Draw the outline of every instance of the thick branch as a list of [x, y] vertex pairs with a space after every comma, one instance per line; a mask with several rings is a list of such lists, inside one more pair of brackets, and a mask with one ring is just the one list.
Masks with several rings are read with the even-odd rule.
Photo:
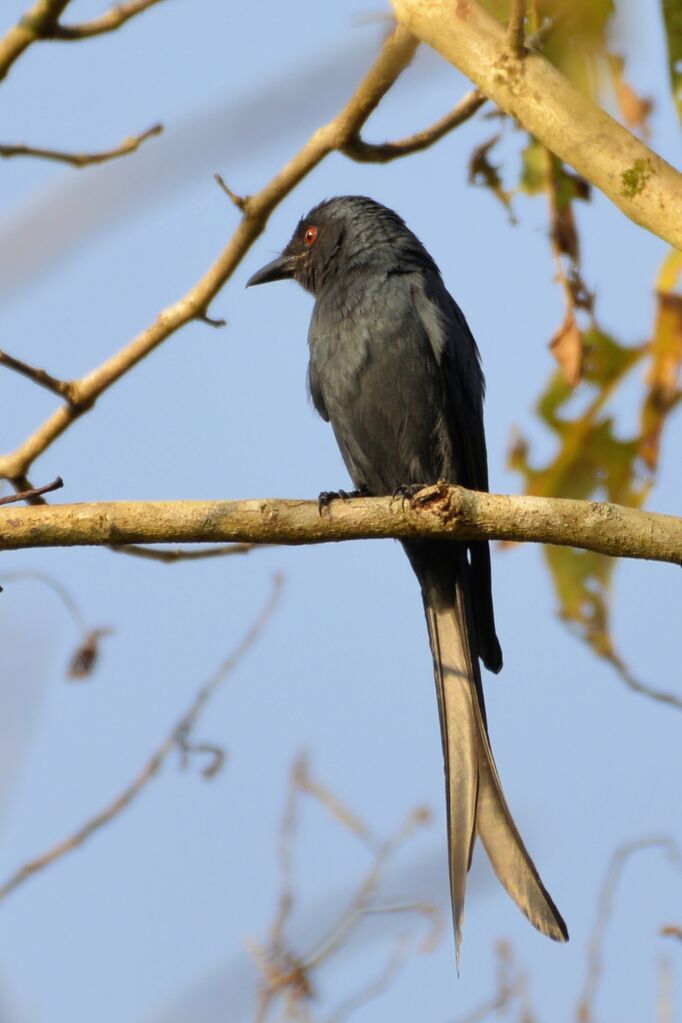
[[36, 41], [50, 36], [60, 16], [71, 0], [36, 0], [32, 7], [25, 13], [17, 24], [10, 29], [0, 41], [0, 81], [5, 78], [13, 64], [30, 45]]
[[520, 60], [510, 47], [507, 31], [474, 0], [462, 0], [454, 5], [448, 0], [392, 0], [398, 21], [470, 78], [494, 102], [610, 198], [628, 217], [678, 248], [682, 248], [682, 176], [652, 150], [574, 88], [560, 72], [537, 52], [527, 51]]
[[142, 143], [152, 137], [160, 134], [164, 128], [161, 124], [157, 124], [139, 135], [126, 137], [120, 145], [112, 149], [90, 153], [74, 153], [19, 144], [13, 145], [0, 144], [0, 157], [7, 158], [20, 156], [44, 159], [52, 161], [65, 163], [78, 168], [99, 164], [128, 155], [136, 151]]
[[158, 543], [241, 542], [295, 545], [373, 538], [495, 539], [538, 542], [583, 548], [611, 556], [656, 560], [682, 565], [682, 518], [600, 503], [566, 499], [495, 495], [440, 483], [424, 489], [410, 500], [390, 497], [337, 500], [320, 513], [317, 501], [260, 499], [241, 501], [118, 502], [0, 509], [0, 550], [34, 547]]
[[69, 403], [61, 406], [13, 453], [0, 457], [0, 477], [15, 479], [27, 473], [33, 461], [83, 413], [88, 409], [103, 392], [176, 331], [193, 319], [205, 319], [208, 307], [256, 238], [261, 234], [274, 207], [330, 152], [342, 148], [349, 139], [354, 137], [401, 72], [410, 62], [418, 43], [406, 30], [398, 27], [384, 43], [382, 51], [350, 100], [334, 119], [314, 133], [308, 142], [257, 195], [242, 200], [243, 216], [229, 243], [200, 281], [181, 299], [160, 313], [154, 323], [113, 356], [86, 376], [73, 382]]

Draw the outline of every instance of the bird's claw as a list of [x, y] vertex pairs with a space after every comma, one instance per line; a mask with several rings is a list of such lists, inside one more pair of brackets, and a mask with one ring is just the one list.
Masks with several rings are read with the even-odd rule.
[[328, 508], [332, 501], [339, 499], [347, 501], [353, 498], [368, 496], [369, 492], [365, 486], [349, 492], [341, 489], [334, 491], [322, 491], [318, 496], [318, 512], [321, 516], [323, 509]]
[[424, 489], [425, 484], [420, 483], [418, 484], [409, 484], [401, 485], [395, 488], [392, 494], [392, 500], [396, 500], [400, 498], [402, 502], [402, 510], [404, 510], [406, 501], [411, 501], [414, 496], [422, 490]]

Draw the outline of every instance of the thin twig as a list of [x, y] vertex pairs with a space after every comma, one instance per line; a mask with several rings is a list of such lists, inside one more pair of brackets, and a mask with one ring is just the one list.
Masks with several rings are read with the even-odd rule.
[[89, 677], [93, 672], [99, 658], [102, 639], [110, 635], [112, 631], [110, 627], [89, 627], [72, 596], [62, 584], [52, 577], [39, 571], [21, 570], [2, 574], [1, 578], [6, 582], [12, 582], [29, 580], [38, 582], [54, 592], [72, 619], [80, 636], [79, 644], [70, 656], [66, 671], [67, 679], [80, 681]]
[[244, 197], [239, 195], [232, 191], [219, 173], [214, 173], [214, 179], [221, 189], [228, 197], [233, 204], [243, 213], [245, 211], [249, 197]]
[[525, 37], [524, 26], [526, 10], [526, 0], [511, 0], [510, 16], [508, 26], [508, 33], [509, 45], [512, 52], [517, 59], [522, 59], [525, 54]]
[[664, 837], [655, 837], [629, 843], [618, 848], [613, 855], [601, 891], [593, 931], [588, 945], [586, 977], [582, 995], [577, 1005], [576, 1016], [578, 1023], [592, 1023], [594, 1003], [599, 981], [603, 970], [603, 953], [606, 930], [612, 914], [615, 892], [625, 864], [635, 854], [643, 850], [658, 849], [665, 851], [669, 859], [678, 869], [682, 869], [682, 856], [677, 845], [672, 839]]
[[280, 874], [280, 893], [277, 912], [271, 926], [269, 946], [275, 956], [283, 954], [285, 946], [284, 930], [293, 910], [295, 894], [294, 890], [291, 848], [298, 823], [298, 798], [301, 774], [307, 770], [305, 755], [301, 754], [294, 761], [290, 774], [287, 798], [278, 836], [277, 850]]
[[63, 487], [63, 481], [61, 477], [57, 477], [51, 483], [38, 487], [32, 487], [4, 497], [0, 498], [0, 505], [6, 505], [24, 500], [29, 500], [57, 490]]
[[51, 590], [58, 598], [71, 618], [80, 634], [84, 638], [89, 634], [90, 630], [83, 616], [74, 599], [69, 592], [60, 582], [44, 572], [29, 570], [19, 570], [1, 573], [0, 577], [5, 583], [12, 582], [30, 581], [37, 582]]
[[244, 555], [255, 549], [266, 549], [268, 544], [235, 543], [228, 545], [197, 549], [187, 549], [161, 550], [137, 545], [113, 546], [109, 548], [115, 552], [167, 564], [173, 564], [183, 561], [202, 560], [234, 555]]
[[110, 822], [130, 804], [157, 774], [170, 753], [177, 748], [182, 749], [182, 744], [194, 727], [201, 712], [217, 688], [231, 672], [250, 647], [254, 644], [274, 610], [280, 596], [282, 583], [281, 577], [276, 577], [272, 593], [255, 621], [232, 653], [218, 668], [196, 695], [188, 709], [130, 784], [111, 803], [85, 823], [80, 829], [39, 856], [24, 864], [0, 886], [0, 902], [29, 878], [80, 846], [92, 835]]
[[377, 979], [342, 1003], [327, 1019], [324, 1023], [341, 1023], [356, 1011], [384, 993], [391, 985], [405, 964], [410, 943], [409, 938], [405, 935], [400, 935], [396, 941], [395, 945], [383, 970]]
[[[379, 906], [372, 901], [388, 858], [410, 837], [414, 830], [429, 820], [429, 812], [420, 807], [410, 813], [404, 825], [391, 840], [379, 842], [353, 811], [326, 787], [311, 776], [306, 757], [299, 756], [292, 767], [285, 810], [279, 834], [279, 857], [281, 876], [280, 898], [267, 944], [263, 947], [253, 940], [246, 941], [247, 947], [263, 977], [255, 1019], [257, 1023], [264, 1023], [276, 998], [283, 1000], [285, 1015], [290, 1009], [295, 1019], [315, 995], [312, 980], [312, 973], [346, 943], [364, 915], [419, 913], [429, 919], [432, 930], [420, 948], [422, 952], [433, 951], [441, 928], [440, 915], [436, 907], [419, 903], [410, 903]], [[333, 818], [359, 838], [372, 854], [371, 866], [349, 903], [327, 935], [308, 954], [300, 955], [292, 950], [285, 940], [285, 926], [291, 915], [295, 895], [292, 862], [292, 845], [298, 822], [298, 801], [302, 793], [308, 794], [328, 810]], [[397, 948], [388, 968], [376, 982], [340, 1007], [330, 1018], [329, 1023], [349, 1014], [351, 1009], [379, 994], [400, 964]]]
[[49, 38], [61, 41], [76, 41], [111, 32], [117, 29], [129, 20], [150, 8], [163, 0], [129, 0], [129, 2], [117, 4], [97, 18], [85, 23], [66, 25], [58, 23]]
[[0, 364], [7, 368], [24, 376], [55, 394], [70, 401], [72, 382], [56, 378], [42, 369], [33, 366], [0, 350]]
[[372, 144], [365, 141], [358, 136], [353, 137], [343, 146], [342, 153], [358, 162], [374, 162], [383, 163], [427, 149], [451, 131], [472, 117], [487, 101], [487, 97], [476, 88], [462, 98], [451, 111], [428, 128], [424, 130], [397, 141], [380, 144]]
[[[318, 942], [317, 946], [301, 958], [305, 969], [309, 971], [319, 966], [342, 947], [371, 907], [371, 900], [377, 889], [387, 862], [400, 847], [408, 840], [418, 827], [422, 827], [430, 821], [430, 812], [424, 808], [419, 807], [409, 813], [403, 825], [394, 837], [382, 843], [376, 844], [375, 860], [349, 904], [325, 937]], [[374, 907], [371, 912], [380, 912], [380, 908]]]
[[623, 660], [612, 650], [607, 652], [602, 651], [602, 656], [612, 664], [622, 682], [632, 691], [645, 696], [657, 702], [682, 710], [682, 697], [674, 693], [656, 689], [642, 682], [634, 677]]
[[527, 976], [516, 961], [512, 948], [507, 941], [499, 941], [496, 946], [497, 968], [497, 989], [494, 996], [463, 1016], [457, 1018], [456, 1023], [481, 1023], [489, 1017], [509, 1007], [515, 998], [521, 1003], [519, 1017], [524, 1023], [530, 1023], [531, 1018], [527, 995]]
[[73, 153], [64, 151], [18, 144], [14, 145], [0, 144], [0, 157], [7, 158], [20, 156], [44, 159], [57, 162], [65, 163], [78, 168], [104, 163], [133, 153], [149, 138], [159, 135], [163, 130], [163, 125], [156, 124], [141, 134], [126, 137], [120, 145], [114, 148], [98, 152], [84, 153]]

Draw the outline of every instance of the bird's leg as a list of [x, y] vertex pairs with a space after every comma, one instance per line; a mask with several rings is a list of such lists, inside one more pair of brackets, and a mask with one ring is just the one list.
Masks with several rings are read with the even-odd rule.
[[321, 491], [318, 497], [318, 510], [319, 514], [330, 505], [332, 501], [339, 499], [345, 501], [355, 498], [369, 496], [369, 490], [364, 484], [360, 488], [352, 491], [346, 491], [341, 489], [334, 491]]

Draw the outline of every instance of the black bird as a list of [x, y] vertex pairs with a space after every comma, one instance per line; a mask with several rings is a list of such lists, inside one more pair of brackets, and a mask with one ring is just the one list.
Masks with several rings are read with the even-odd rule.
[[[483, 420], [484, 381], [478, 349], [464, 315], [443, 284], [439, 269], [421, 243], [395, 212], [364, 196], [344, 196], [322, 202], [301, 220], [283, 254], [251, 277], [247, 286], [293, 277], [316, 297], [309, 333], [309, 387], [316, 410], [331, 425], [357, 491], [383, 496], [443, 479], [477, 490], [488, 490], [487, 456]], [[524, 845], [505, 800], [490, 746], [478, 657], [494, 673], [502, 668], [502, 656], [493, 618], [490, 559], [488, 543], [415, 540], [403, 544], [421, 586], [433, 657], [445, 766], [451, 892], [458, 965], [466, 881], [476, 835], [480, 837], [499, 879], [533, 926], [556, 941], [568, 940], [567, 930]]]

